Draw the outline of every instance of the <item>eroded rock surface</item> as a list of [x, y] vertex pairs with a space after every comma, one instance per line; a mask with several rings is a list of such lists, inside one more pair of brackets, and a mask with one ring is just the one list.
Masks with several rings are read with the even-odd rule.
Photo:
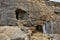
[[[0, 4], [0, 12], [1, 16], [0, 21], [0, 25], [3, 25], [8, 26], [6, 25], [12, 26], [16, 26], [17, 19], [16, 18], [16, 10], [19, 9], [25, 11], [25, 13], [22, 14], [21, 12], [17, 12], [20, 13], [23, 15], [24, 14], [24, 17], [22, 17], [23, 19], [20, 18], [20, 21], [24, 23], [22, 24], [27, 23], [24, 25], [28, 26], [32, 26], [31, 25], [36, 23], [34, 22], [39, 20], [39, 21], [43, 20], [41, 21], [46, 20], [44, 21], [49, 20], [50, 20], [50, 17], [47, 16], [47, 17], [44, 16], [48, 15], [52, 16], [52, 19], [56, 19], [55, 18], [54, 10], [50, 7], [47, 5], [46, 6], [45, 0], [3, 0], [1, 1], [0, 2], [1, 6]], [[25, 22], [21, 21], [24, 20]], [[26, 20], [27, 21], [25, 21], [25, 20]]]
[[1, 30], [0, 31], [1, 34], [0, 35], [2, 34], [2, 36], [1, 37], [6, 35], [7, 36], [11, 39], [13, 39], [24, 38], [25, 39], [26, 37], [26, 40], [28, 40], [28, 35], [30, 34], [25, 33], [27, 32], [21, 31], [21, 29], [17, 27], [5, 26], [4, 27], [0, 27], [0, 29], [3, 29]]
[[0, 40], [10, 40], [10, 37], [3, 33], [0, 33]]

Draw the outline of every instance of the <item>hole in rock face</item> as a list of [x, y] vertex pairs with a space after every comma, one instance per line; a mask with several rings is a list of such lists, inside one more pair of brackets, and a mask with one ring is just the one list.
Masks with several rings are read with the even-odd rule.
[[36, 31], [42, 32], [43, 34], [43, 29], [42, 25], [37, 25], [36, 27]]
[[22, 19], [23, 19], [26, 13], [27, 12], [21, 9], [16, 9], [15, 14], [16, 14], [16, 18], [17, 20]]
[[57, 9], [53, 12], [56, 14], [60, 15], [60, 9]]

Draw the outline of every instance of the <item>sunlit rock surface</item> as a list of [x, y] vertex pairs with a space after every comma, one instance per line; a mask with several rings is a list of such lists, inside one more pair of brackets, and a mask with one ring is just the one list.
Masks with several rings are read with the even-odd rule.
[[[0, 27], [0, 29], [3, 29], [1, 30], [0, 31], [1, 34], [0, 35], [3, 35], [0, 37], [4, 36], [5, 36], [5, 35], [11, 39], [23, 38], [25, 39], [26, 37], [26, 40], [28, 40], [28, 36], [29, 34], [23, 31], [19, 28], [17, 27], [5, 26], [4, 27]], [[3, 38], [4, 38], [5, 37], [3, 37]]]
[[[46, 2], [44, 0], [2, 0], [0, 2], [1, 5], [0, 5], [0, 25], [5, 25], [5, 26], [10, 25], [10, 26], [12, 25], [12, 26], [16, 26], [17, 19], [16, 19], [16, 14], [15, 14], [16, 12], [15, 12], [17, 9], [20, 9], [26, 11], [26, 15], [23, 17], [25, 21], [26, 20], [27, 23], [24, 25], [31, 26], [32, 24], [35, 24], [35, 21], [39, 20], [40, 21], [42, 20], [43, 21], [45, 19], [45, 22], [46, 20], [48, 21], [48, 20], [50, 20], [51, 18], [45, 15], [49, 15], [52, 16], [52, 19], [55, 19], [55, 14], [54, 14], [54, 10], [50, 7], [48, 5], [46, 5]], [[25, 23], [22, 21], [22, 19], [21, 19], [21, 22]], [[47, 17], [45, 18], [45, 16]], [[28, 19], [30, 19], [28, 20]], [[31, 20], [29, 21], [29, 20]], [[24, 17], [25, 17], [25, 18]]]

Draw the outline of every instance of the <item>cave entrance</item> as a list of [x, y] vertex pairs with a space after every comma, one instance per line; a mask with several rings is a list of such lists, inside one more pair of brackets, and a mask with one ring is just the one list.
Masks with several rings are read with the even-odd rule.
[[23, 19], [26, 13], [26, 11], [22, 9], [16, 9], [15, 13], [16, 15], [16, 19], [18, 20]]
[[36, 27], [36, 31], [44, 33], [43, 32], [43, 26], [41, 25], [37, 25]]

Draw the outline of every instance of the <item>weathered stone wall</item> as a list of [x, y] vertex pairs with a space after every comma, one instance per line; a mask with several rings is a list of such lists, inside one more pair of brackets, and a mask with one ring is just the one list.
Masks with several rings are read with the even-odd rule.
[[[20, 9], [22, 8], [22, 9], [25, 9], [27, 13], [26, 14], [29, 14], [29, 18], [33, 22], [33, 21], [35, 22], [34, 20], [38, 21], [37, 20], [40, 20], [41, 19], [41, 16], [42, 16], [42, 19], [44, 19], [44, 17], [42, 15], [47, 15], [47, 14], [50, 14], [52, 16], [54, 15], [53, 13], [54, 13], [53, 10], [50, 9], [50, 7], [47, 6], [44, 0], [40, 0], [38, 1], [38, 0], [2, 0], [0, 2], [1, 5], [0, 5], [0, 13], [1, 15], [0, 15], [1, 17], [0, 17], [0, 25], [16, 25], [16, 22], [17, 20], [16, 19], [15, 11], [18, 7]], [[28, 17], [27, 20], [28, 20]], [[38, 15], [40, 15], [38, 16]], [[27, 24], [29, 24], [27, 23]], [[47, 20], [47, 19], [46, 19]], [[27, 22], [28, 22], [28, 21]]]
[[[48, 1], [46, 2], [48, 6], [49, 5], [54, 11], [54, 12], [58, 12], [54, 14], [57, 14], [57, 19], [54, 20], [56, 20], [54, 24], [54, 31], [55, 33], [59, 33], [60, 35], [60, 3], [58, 2]], [[59, 14], [58, 15], [58, 13], [59, 13]]]
[[13, 0], [1, 0], [0, 3], [0, 12], [1, 16], [0, 21], [0, 25], [15, 25], [16, 21], [14, 11], [14, 7], [15, 5]]

